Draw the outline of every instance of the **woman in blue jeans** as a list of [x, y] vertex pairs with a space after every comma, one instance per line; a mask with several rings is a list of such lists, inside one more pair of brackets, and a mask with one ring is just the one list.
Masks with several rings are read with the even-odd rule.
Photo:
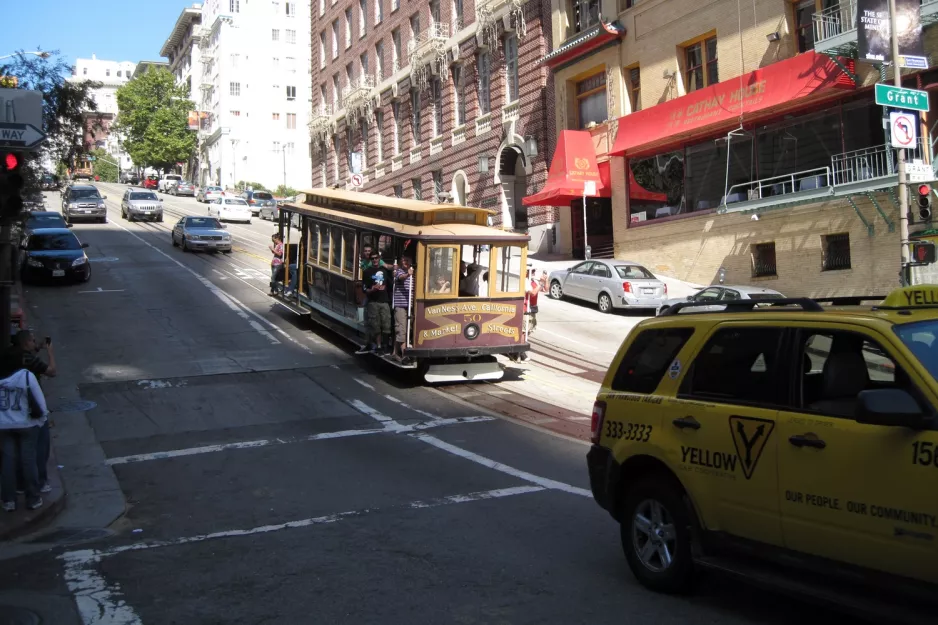
[[2, 459], [0, 466], [0, 500], [3, 510], [8, 512], [16, 509], [17, 472], [21, 472], [26, 506], [31, 511], [42, 506], [37, 458], [37, 445], [41, 429], [46, 424], [48, 412], [42, 391], [35, 376], [27, 370], [21, 368], [21, 364], [7, 358], [0, 366], [0, 374], [6, 375], [0, 382], [0, 452]]

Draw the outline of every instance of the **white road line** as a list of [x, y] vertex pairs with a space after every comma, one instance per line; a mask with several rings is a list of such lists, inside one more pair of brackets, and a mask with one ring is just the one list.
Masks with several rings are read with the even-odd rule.
[[110, 458], [105, 461], [106, 465], [112, 466], [176, 458], [235, 450], [260, 448], [274, 445], [291, 444], [378, 434], [411, 433], [444, 426], [492, 421], [495, 418], [488, 416], [470, 416], [446, 419], [439, 419], [414, 425], [404, 425], [398, 424], [389, 428], [357, 429], [328, 432], [302, 437], [264, 439], [218, 444]]
[[527, 485], [452, 495], [436, 499], [412, 501], [406, 504], [384, 508], [367, 508], [276, 524], [266, 525], [243, 530], [229, 530], [169, 540], [144, 542], [121, 546], [106, 550], [80, 550], [68, 552], [57, 557], [65, 563], [65, 582], [75, 597], [83, 625], [142, 625], [142, 621], [130, 605], [120, 598], [121, 590], [118, 584], [109, 584], [95, 568], [103, 558], [129, 552], [184, 545], [208, 541], [265, 534], [284, 530], [334, 524], [344, 520], [367, 516], [380, 512], [396, 510], [423, 510], [451, 505], [498, 499], [545, 491], [543, 487]]
[[375, 387], [372, 385], [358, 378], [353, 378], [354, 381], [361, 385], [370, 390], [375, 391]]

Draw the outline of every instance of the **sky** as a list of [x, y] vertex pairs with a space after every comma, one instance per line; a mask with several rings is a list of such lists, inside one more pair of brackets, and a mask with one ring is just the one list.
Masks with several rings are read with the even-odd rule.
[[196, 0], [156, 0], [149, 2], [138, 0], [87, 0], [83, 3], [72, 0], [0, 0], [0, 9], [5, 25], [0, 43], [0, 56], [20, 50], [34, 50], [59, 51], [66, 63], [73, 64], [77, 58], [90, 58], [94, 53], [98, 59], [117, 61], [166, 60], [160, 56], [160, 49], [169, 35], [182, 9], [193, 4]]

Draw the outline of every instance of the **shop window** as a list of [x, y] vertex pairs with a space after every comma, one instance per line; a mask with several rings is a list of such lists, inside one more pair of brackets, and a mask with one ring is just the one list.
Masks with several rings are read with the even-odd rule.
[[633, 159], [628, 162], [636, 183], [629, 188], [630, 198], [630, 221], [634, 223], [678, 214], [685, 212], [684, 189], [684, 179], [685, 159], [683, 151], [674, 151], [642, 159]]
[[775, 242], [764, 243], [751, 245], [752, 269], [752, 277], [777, 277], [776, 254]]
[[641, 92], [640, 69], [638, 66], [626, 69], [628, 80], [629, 95], [631, 104], [631, 112], [641, 111]]
[[606, 74], [604, 70], [596, 74], [576, 83], [577, 119], [577, 129], [584, 129], [593, 124], [599, 124], [605, 122], [608, 118], [606, 90]]
[[822, 112], [803, 116], [770, 126], [757, 128], [757, 152], [759, 167], [759, 178], [765, 179], [796, 174], [793, 182], [789, 179], [779, 180], [778, 184], [770, 186], [768, 190], [772, 195], [821, 188], [830, 185], [826, 173], [831, 164], [831, 157], [842, 152], [844, 145], [839, 106]]
[[525, 269], [522, 265], [522, 248], [514, 246], [497, 246], [495, 250], [496, 267], [495, 284], [495, 292], [501, 294], [515, 294], [522, 292], [522, 279]]
[[[843, 149], [847, 152], [883, 145], [884, 141], [883, 124], [883, 108], [873, 102], [864, 99], [845, 104], [842, 109], [842, 127], [850, 132], [843, 132]], [[829, 123], [833, 123], [832, 119]]]
[[822, 236], [822, 271], [830, 271], [851, 269], [851, 259], [849, 234], [843, 233]]
[[684, 46], [684, 58], [685, 88], [688, 93], [719, 82], [718, 74], [717, 41], [716, 35], [689, 44]]
[[817, 10], [816, 0], [803, 0], [794, 5], [795, 19], [795, 36], [799, 52], [806, 52], [814, 49], [814, 32], [813, 17]]
[[728, 204], [749, 200], [750, 182], [758, 177], [753, 156], [753, 142], [750, 136], [732, 136], [729, 141], [723, 138], [713, 141], [703, 142], [687, 148], [685, 165], [686, 212], [714, 209], [724, 203]]
[[428, 293], [440, 295], [446, 294], [450, 295], [454, 294], [453, 284], [456, 280], [456, 268], [455, 263], [457, 250], [456, 246], [441, 246], [429, 245], [428, 250], [428, 264], [426, 289]]

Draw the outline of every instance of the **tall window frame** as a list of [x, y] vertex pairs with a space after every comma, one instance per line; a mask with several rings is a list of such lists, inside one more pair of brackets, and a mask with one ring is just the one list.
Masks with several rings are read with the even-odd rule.
[[685, 91], [689, 93], [701, 89], [719, 82], [717, 37], [715, 33], [709, 33], [682, 45], [684, 56], [684, 81]]
[[520, 87], [518, 69], [518, 37], [514, 33], [506, 37], [504, 41], [505, 71], [506, 103], [512, 103], [518, 100], [520, 96], [519, 91]]
[[410, 95], [411, 110], [412, 136], [414, 147], [420, 146], [422, 133], [421, 124], [420, 93], [417, 89], [412, 89]]
[[490, 80], [491, 64], [491, 53], [487, 51], [478, 54], [477, 63], [477, 73], [478, 77], [477, 84], [477, 96], [478, 106], [480, 114], [485, 115], [491, 113], [491, 84]]

